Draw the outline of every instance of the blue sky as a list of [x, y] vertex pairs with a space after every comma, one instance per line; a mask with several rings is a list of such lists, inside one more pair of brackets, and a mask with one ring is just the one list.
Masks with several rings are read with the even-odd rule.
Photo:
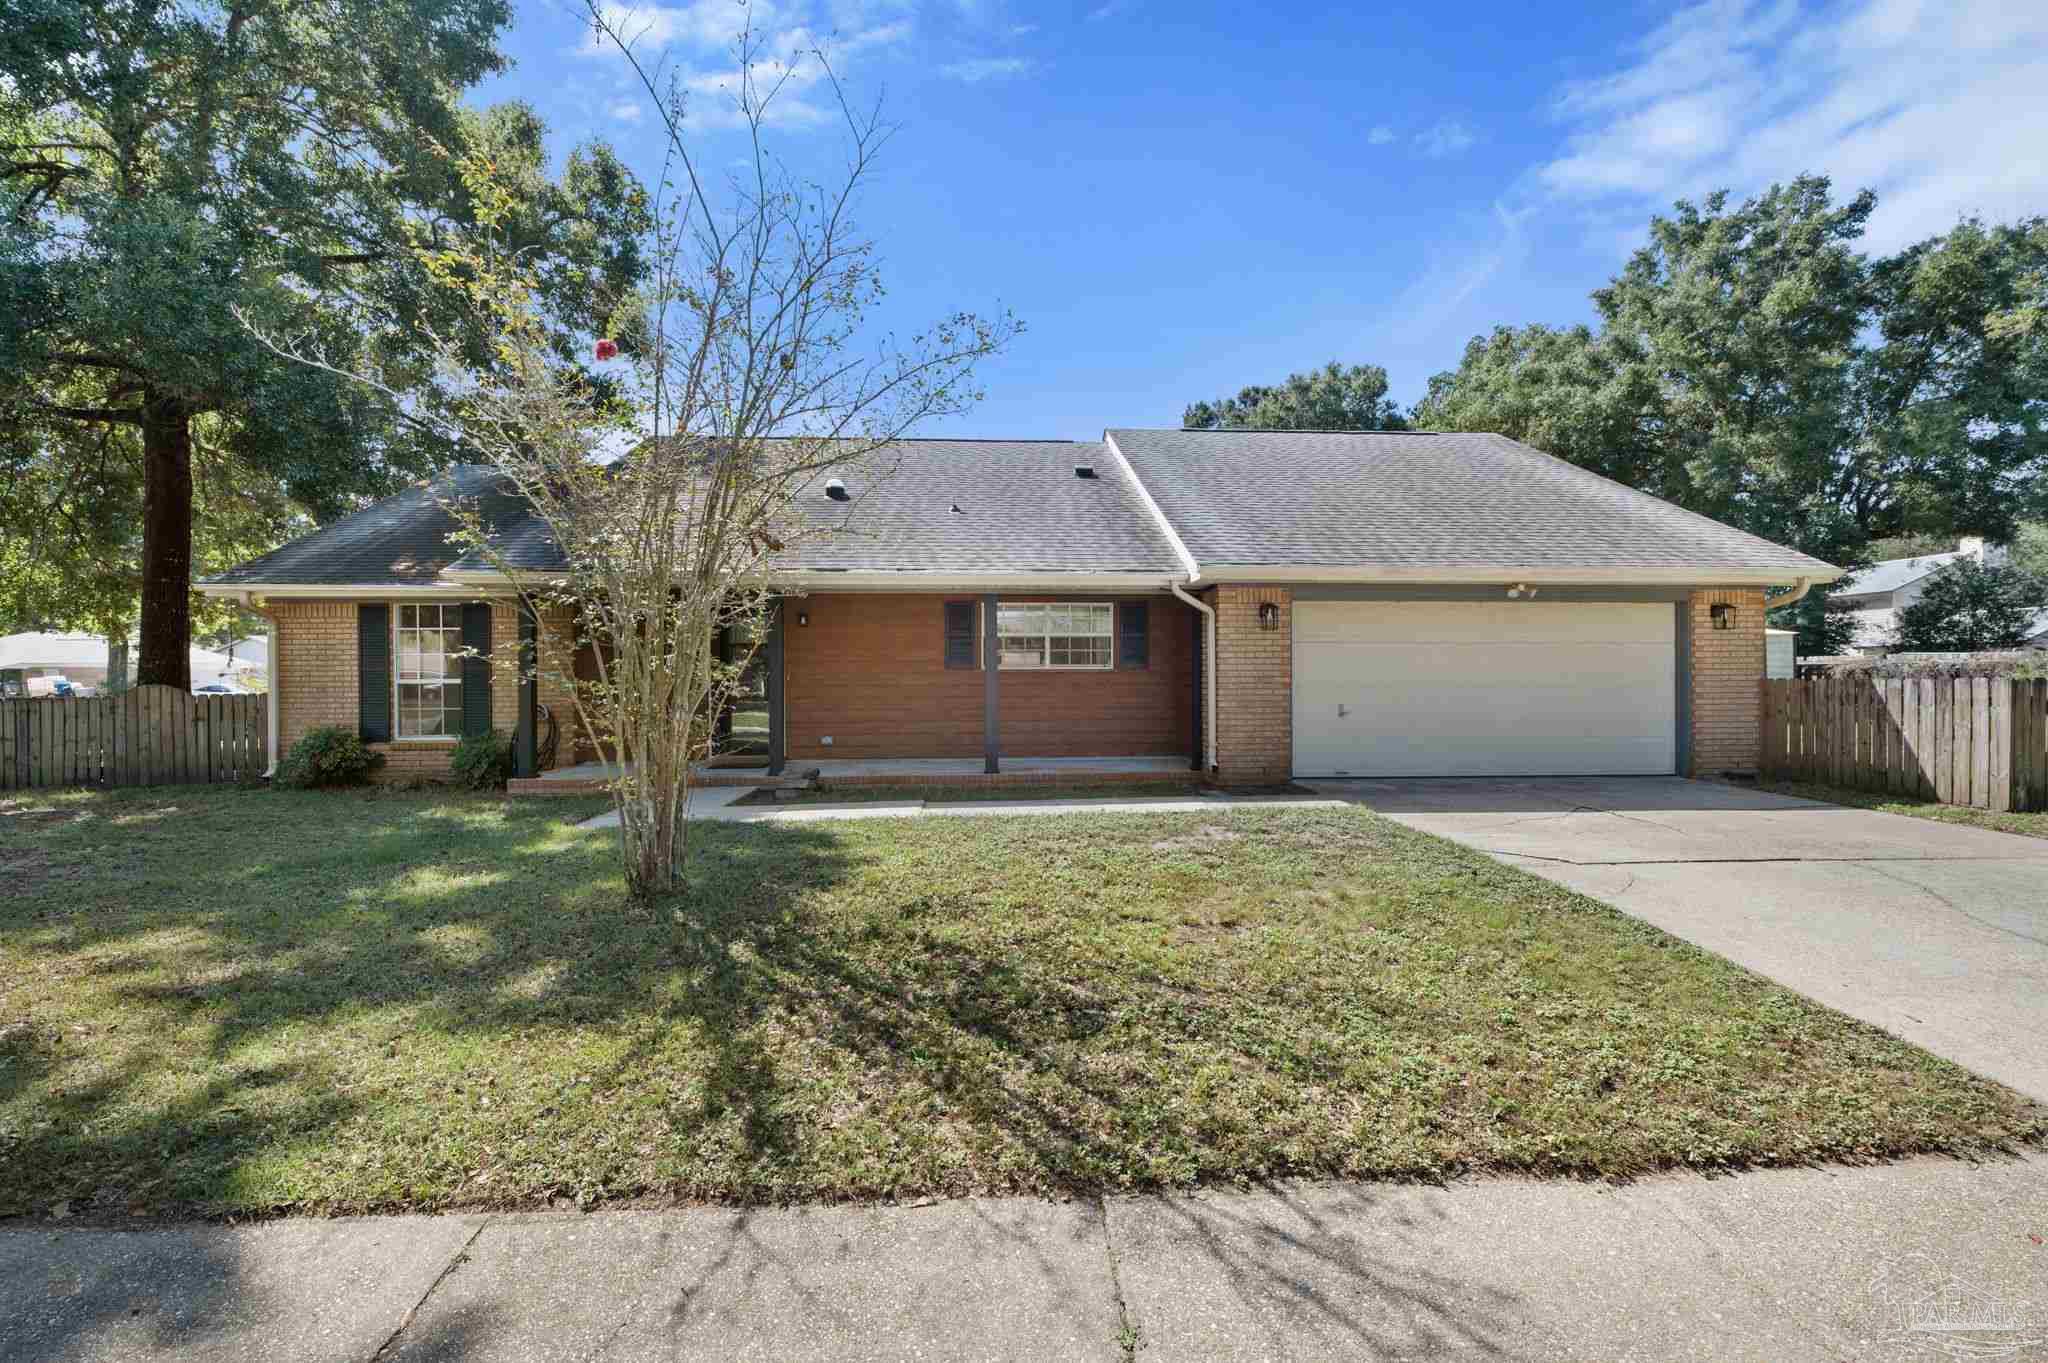
[[[1011, 307], [1029, 328], [982, 376], [989, 397], [971, 414], [923, 433], [1095, 438], [1105, 425], [1176, 425], [1184, 404], [1334, 359], [1384, 365], [1404, 403], [1493, 323], [1579, 321], [1656, 210], [1720, 185], [1742, 193], [1807, 169], [1882, 195], [1868, 245], [1882, 251], [1945, 229], [1966, 212], [2001, 220], [2048, 210], [2048, 5], [2038, 0], [1712, 0], [1696, 5], [1465, 3], [1387, 7], [1092, 0], [1043, 6], [1008, 0], [630, 0], [613, 11], [698, 92], [696, 146], [707, 165], [727, 165], [740, 151], [725, 111], [732, 35], [749, 16], [773, 55], [825, 45], [858, 98], [878, 97], [900, 130], [860, 205], [859, 223], [879, 243], [890, 293], [878, 323], [907, 332], [953, 309]], [[517, 67], [479, 93], [533, 102], [565, 143], [602, 135], [648, 176], [661, 155], [651, 110], [616, 53], [593, 49], [572, 0], [524, 0], [508, 45]], [[830, 164], [840, 140], [801, 57], [773, 130], [776, 149], [795, 165]]]

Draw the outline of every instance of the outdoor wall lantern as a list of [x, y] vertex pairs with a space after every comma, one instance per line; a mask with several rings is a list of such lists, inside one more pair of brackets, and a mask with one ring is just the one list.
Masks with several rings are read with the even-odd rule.
[[808, 611], [799, 611], [797, 620], [799, 627], [807, 627], [809, 623]]
[[1737, 608], [1731, 603], [1716, 603], [1709, 608], [1713, 628], [1717, 630], [1733, 630]]
[[1265, 631], [1277, 631], [1279, 626], [1280, 612], [1279, 606], [1272, 602], [1260, 603], [1258, 611], [1259, 628]]

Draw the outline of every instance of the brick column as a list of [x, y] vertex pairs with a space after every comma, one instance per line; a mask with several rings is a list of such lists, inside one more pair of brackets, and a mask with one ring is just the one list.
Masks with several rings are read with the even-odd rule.
[[[1292, 592], [1284, 586], [1224, 585], [1211, 589], [1204, 598], [1216, 611], [1216, 727], [1217, 779], [1232, 786], [1286, 782], [1291, 773], [1292, 655]], [[1275, 629], [1261, 628], [1258, 608], [1265, 603], [1279, 608]]]
[[[1716, 776], [1730, 772], [1755, 773], [1760, 762], [1761, 682], [1765, 673], [1764, 592], [1760, 589], [1705, 589], [1691, 592], [1685, 605], [1689, 634], [1689, 694], [1690, 758], [1687, 776]], [[1715, 629], [1711, 608], [1719, 603], [1734, 607], [1733, 628]]]

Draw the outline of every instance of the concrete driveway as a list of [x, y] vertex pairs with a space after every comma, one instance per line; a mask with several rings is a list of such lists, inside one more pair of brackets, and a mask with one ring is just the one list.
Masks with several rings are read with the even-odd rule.
[[2048, 1101], [2048, 841], [1675, 778], [1562, 778], [1525, 780], [1305, 781], [1320, 792], [1356, 800], [1406, 825], [1454, 840], [1601, 900], [2038, 1099]]

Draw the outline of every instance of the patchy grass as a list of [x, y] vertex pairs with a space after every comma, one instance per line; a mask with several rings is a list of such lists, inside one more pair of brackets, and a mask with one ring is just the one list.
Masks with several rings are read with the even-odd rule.
[[734, 803], [748, 805], [806, 805], [919, 801], [938, 804], [997, 801], [1043, 801], [1152, 799], [1171, 796], [1184, 797], [1200, 794], [1202, 789], [1191, 782], [1135, 781], [1113, 785], [1014, 785], [1002, 786], [944, 785], [837, 786], [805, 791], [790, 799], [777, 799], [772, 789], [755, 790]]
[[1967, 806], [1959, 806], [1823, 785], [1796, 782], [1762, 781], [1758, 787], [1775, 793], [1943, 822], [1959, 824], [2033, 837], [2048, 838], [2048, 812], [2017, 812], [1999, 813]]
[[0, 818], [0, 1212], [213, 1213], [529, 1206], [555, 1199], [772, 1201], [1011, 1190], [1121, 1189], [1293, 1175], [1433, 1177], [1472, 1169], [1619, 1176], [1667, 1166], [1717, 1167], [2002, 1148], [2044, 1137], [2044, 1113], [2014, 1094], [1584, 898], [1356, 808], [699, 827], [691, 894], [650, 911], [625, 904], [611, 837], [572, 829], [599, 801], [193, 789], [14, 801]]

